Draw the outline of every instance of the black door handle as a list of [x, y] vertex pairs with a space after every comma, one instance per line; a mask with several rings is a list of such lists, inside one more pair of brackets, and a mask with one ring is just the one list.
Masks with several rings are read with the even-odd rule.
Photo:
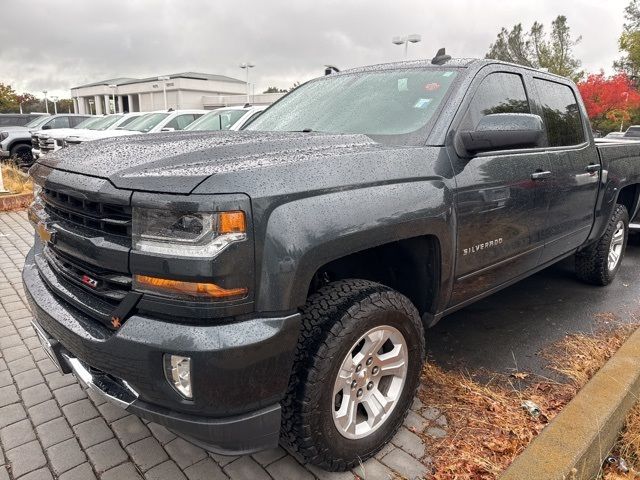
[[537, 171], [531, 174], [531, 179], [534, 180], [543, 180], [547, 178], [551, 177], [552, 172], [550, 171]]
[[587, 166], [585, 170], [590, 173], [595, 173], [601, 170], [601, 165], [599, 164], [591, 164]]

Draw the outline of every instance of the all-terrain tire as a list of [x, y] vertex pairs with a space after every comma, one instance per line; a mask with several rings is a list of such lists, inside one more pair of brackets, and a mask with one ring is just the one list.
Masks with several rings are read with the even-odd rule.
[[[577, 253], [575, 257], [575, 268], [578, 278], [583, 281], [594, 285], [605, 286], [611, 283], [615, 277], [621, 265], [628, 239], [629, 223], [629, 216], [626, 207], [623, 205], [617, 204], [608, 223], [605, 231], [599, 240], [583, 250]], [[617, 230], [621, 222], [624, 227], [623, 240], [621, 252], [614, 268], [609, 268], [609, 255], [614, 235]]]
[[[390, 440], [404, 421], [414, 397], [425, 356], [424, 328], [417, 310], [407, 297], [383, 285], [366, 280], [350, 279], [331, 283], [309, 297], [302, 313], [302, 323], [295, 362], [286, 397], [282, 405], [281, 444], [302, 460], [332, 471], [342, 471], [352, 468], [373, 455]], [[378, 429], [363, 438], [354, 440], [345, 437], [336, 428], [332, 412], [334, 383], [343, 360], [361, 336], [380, 325], [393, 327], [401, 333], [407, 344], [407, 369], [404, 386], [391, 413]]]

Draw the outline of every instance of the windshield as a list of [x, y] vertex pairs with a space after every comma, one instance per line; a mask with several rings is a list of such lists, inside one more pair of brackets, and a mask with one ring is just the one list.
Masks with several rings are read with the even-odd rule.
[[145, 115], [138, 118], [134, 121], [122, 128], [121, 129], [125, 130], [136, 131], [144, 133], [148, 133], [150, 131], [155, 127], [163, 120], [169, 116], [169, 113], [153, 113], [151, 114]]
[[84, 127], [94, 130], [105, 130], [123, 117], [123, 115], [113, 114], [114, 115], [109, 115], [105, 117], [101, 117], [98, 122], [94, 123], [89, 127]]
[[31, 121], [24, 126], [27, 128], [35, 128], [40, 126], [45, 123], [49, 118], [50, 120], [50, 116], [46, 115], [41, 115], [43, 116], [39, 116]]
[[248, 110], [246, 109], [220, 109], [208, 113], [184, 128], [184, 130], [195, 131], [206, 131], [229, 130], [241, 117], [245, 115]]
[[428, 69], [422, 70], [408, 69], [402, 70], [331, 75], [304, 84], [266, 110], [249, 125], [245, 130], [264, 131], [314, 131], [332, 133], [353, 133], [380, 136], [405, 135], [418, 131], [428, 123], [444, 98], [456, 76], [457, 71]]

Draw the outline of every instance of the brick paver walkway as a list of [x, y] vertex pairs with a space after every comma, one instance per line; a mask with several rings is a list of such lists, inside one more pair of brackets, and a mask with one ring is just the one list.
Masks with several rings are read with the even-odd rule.
[[212, 454], [178, 437], [161, 426], [143, 421], [93, 394], [85, 392], [71, 375], [61, 375], [42, 350], [30, 324], [32, 316], [27, 306], [21, 280], [21, 269], [33, 239], [33, 231], [24, 213], [0, 213], [0, 480], [14, 479], [31, 480], [58, 478], [62, 480], [124, 480], [145, 478], [150, 480], [245, 479], [257, 480], [314, 479], [354, 479], [356, 475], [369, 480], [403, 477], [410, 479], [427, 477], [425, 448], [419, 436], [410, 430], [424, 432], [436, 437], [445, 435], [446, 420], [432, 409], [424, 408], [416, 398], [405, 425], [397, 435], [378, 455], [353, 472], [330, 473], [302, 465], [281, 448], [240, 457], [231, 457]]

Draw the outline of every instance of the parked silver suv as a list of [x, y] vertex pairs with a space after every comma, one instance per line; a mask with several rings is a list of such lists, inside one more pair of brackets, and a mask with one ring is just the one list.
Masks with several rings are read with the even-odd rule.
[[33, 161], [31, 150], [32, 146], [32, 140], [31, 135], [33, 131], [66, 128], [74, 127], [84, 120], [90, 117], [89, 115], [67, 114], [59, 114], [57, 115], [45, 116], [37, 118], [23, 126], [5, 127], [0, 127], [0, 158], [15, 158], [19, 166], [26, 167], [31, 165]]

